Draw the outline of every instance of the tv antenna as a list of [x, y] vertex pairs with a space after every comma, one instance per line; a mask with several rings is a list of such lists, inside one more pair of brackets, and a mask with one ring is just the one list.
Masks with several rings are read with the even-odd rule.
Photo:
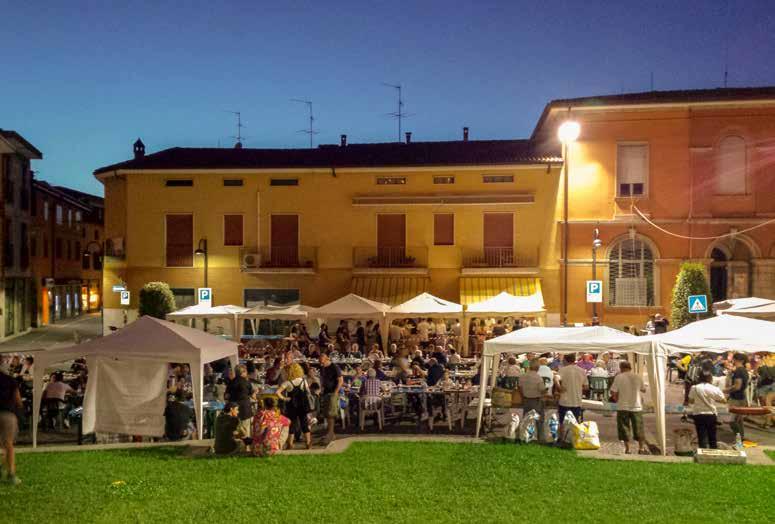
[[233, 111], [227, 110], [226, 112], [232, 113], [232, 114], [236, 115], [237, 124], [236, 125], [236, 136], [230, 137], [237, 140], [237, 143], [241, 145], [244, 138], [247, 138], [242, 135], [242, 129], [246, 127], [241, 124], [241, 112], [237, 111]]
[[313, 143], [313, 139], [314, 135], [318, 133], [313, 126], [315, 120], [313, 114], [313, 106], [312, 101], [303, 99], [290, 99], [294, 102], [306, 104], [308, 108], [309, 112], [309, 129], [305, 130], [299, 130], [298, 133], [304, 133], [309, 135], [309, 147], [312, 148], [314, 147]]
[[411, 115], [404, 112], [403, 109], [404, 104], [402, 98], [402, 88], [401, 84], [392, 84], [383, 82], [382, 85], [393, 88], [397, 91], [398, 100], [397, 111], [392, 113], [389, 113], [385, 116], [390, 116], [397, 119], [398, 123], [398, 142], [402, 142], [402, 119], [413, 115]]

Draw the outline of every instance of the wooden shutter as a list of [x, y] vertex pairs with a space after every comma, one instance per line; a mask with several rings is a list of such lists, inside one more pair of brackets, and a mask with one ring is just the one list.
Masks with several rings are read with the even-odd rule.
[[484, 228], [483, 235], [484, 255], [487, 265], [493, 267], [502, 267], [514, 265], [513, 254], [513, 213], [484, 213]]
[[377, 256], [379, 260], [379, 264], [387, 267], [391, 267], [403, 264], [406, 257], [406, 240], [405, 236], [406, 228], [406, 218], [404, 214], [379, 214], [377, 217]]
[[299, 230], [298, 215], [283, 215], [271, 215], [271, 261], [273, 266], [282, 267], [293, 267], [298, 266], [298, 248]]
[[224, 246], [243, 246], [243, 215], [224, 215]]
[[449, 246], [454, 245], [454, 214], [448, 213], [450, 214], [434, 214], [434, 245], [441, 246]]
[[193, 215], [187, 214], [183, 215], [166, 215], [166, 265], [169, 267], [193, 267]]

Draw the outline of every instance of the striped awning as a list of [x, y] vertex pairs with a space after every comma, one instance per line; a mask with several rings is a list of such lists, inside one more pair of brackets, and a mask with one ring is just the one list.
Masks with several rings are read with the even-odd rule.
[[366, 276], [362, 277], [354, 277], [351, 286], [351, 292], [362, 297], [394, 306], [413, 298], [420, 294], [428, 291], [430, 278], [426, 277], [408, 276]]
[[460, 303], [465, 305], [481, 302], [494, 297], [504, 291], [516, 296], [529, 296], [537, 293], [541, 293], [540, 279], [529, 277], [461, 277], [460, 282]]

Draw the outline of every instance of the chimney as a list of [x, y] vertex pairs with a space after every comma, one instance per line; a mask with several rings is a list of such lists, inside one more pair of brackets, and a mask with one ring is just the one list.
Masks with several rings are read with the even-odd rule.
[[405, 134], [406, 140], [406, 144], [410, 144], [411, 142], [411, 140], [412, 132], [406, 132]]
[[341, 147], [345, 147], [347, 144], [347, 135], [345, 134], [341, 134], [340, 137], [340, 145]]
[[469, 140], [469, 127], [463, 127], [463, 141], [466, 142]]
[[137, 159], [143, 158], [145, 155], [145, 147], [143, 143], [140, 138], [138, 138], [133, 147], [134, 153], [134, 158]]
[[237, 141], [234, 147], [236, 149], [242, 149], [243, 147], [243, 143], [242, 145], [241, 141]]

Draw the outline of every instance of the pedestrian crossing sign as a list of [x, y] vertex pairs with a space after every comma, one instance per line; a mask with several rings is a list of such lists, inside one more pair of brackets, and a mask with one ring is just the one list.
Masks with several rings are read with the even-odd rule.
[[707, 313], [708, 309], [707, 300], [707, 295], [690, 295], [688, 299], [689, 312], [695, 314]]

